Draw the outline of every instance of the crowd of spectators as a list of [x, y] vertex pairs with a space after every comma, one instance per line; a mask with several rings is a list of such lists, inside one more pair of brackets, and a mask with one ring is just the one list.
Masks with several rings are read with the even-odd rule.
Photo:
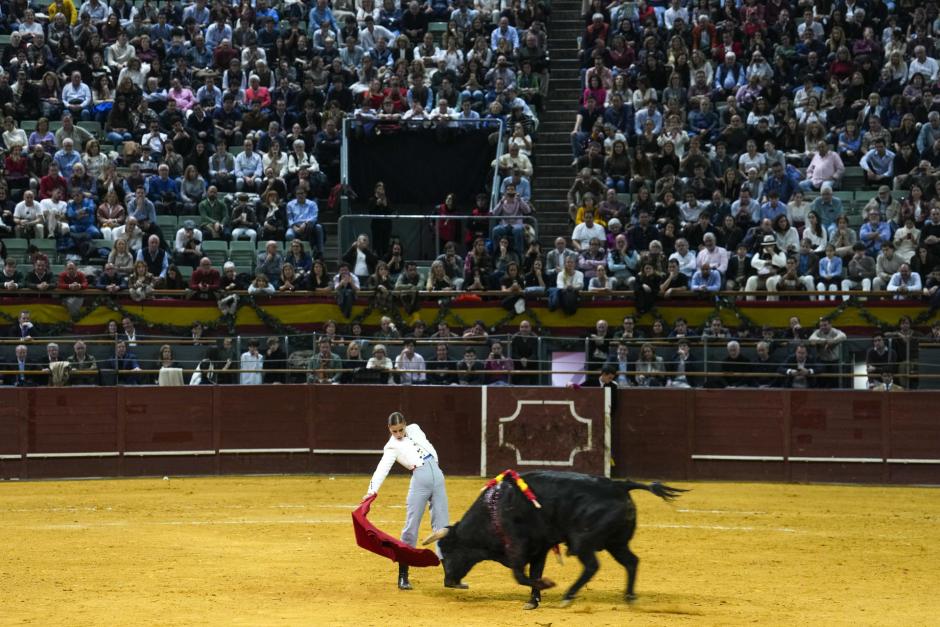
[[[574, 231], [545, 254], [522, 219], [531, 213], [532, 139], [547, 73], [546, 6], [531, 3], [439, 2], [332, 7], [325, 3], [164, 5], [54, 2], [44, 13], [19, 3], [4, 14], [11, 39], [3, 54], [5, 180], [0, 185], [3, 235], [56, 240], [57, 250], [78, 262], [100, 253], [94, 242], [107, 239], [111, 269], [84, 283], [69, 276], [9, 285], [129, 288], [146, 297], [149, 284], [214, 292], [217, 269], [207, 270], [202, 241], [277, 242], [278, 251], [235, 271], [240, 286], [268, 294], [280, 290], [394, 288], [400, 281], [431, 290], [494, 290], [548, 295], [551, 307], [573, 311], [582, 290], [632, 290], [641, 313], [663, 298], [736, 290], [778, 292], [875, 289], [934, 300], [940, 285], [940, 79], [932, 38], [940, 23], [934, 3], [903, 10], [882, 0], [813, 4], [784, 1], [712, 4], [704, 2], [590, 3], [580, 41], [584, 89], [570, 138], [577, 176], [567, 196]], [[357, 243], [345, 256], [351, 272], [338, 269], [311, 280], [312, 259], [322, 258], [325, 236], [317, 202], [337, 180], [341, 121], [346, 115], [358, 118], [366, 132], [381, 132], [383, 122], [416, 118], [450, 125], [464, 118], [501, 118], [511, 130], [504, 156], [494, 164], [501, 176], [498, 203], [479, 201], [472, 211], [504, 218], [491, 229], [481, 224], [440, 234], [454, 243], [416, 282], [386, 224], [372, 224], [374, 251]], [[848, 167], [860, 167], [858, 185], [874, 192], [860, 210], [861, 225], [839, 195]], [[276, 263], [294, 239], [308, 243], [297, 264]], [[366, 204], [371, 213], [389, 212], [381, 183]], [[162, 233], [160, 215], [192, 216], [173, 233]], [[98, 120], [102, 130], [95, 137], [77, 120]], [[193, 268], [188, 284], [173, 265]], [[454, 202], [443, 202], [439, 213], [456, 212]]]
[[[912, 319], [902, 316], [897, 330], [852, 341], [828, 319], [820, 319], [815, 329], [805, 329], [795, 315], [782, 332], [769, 327], [728, 329], [717, 316], [709, 319], [698, 329], [680, 317], [671, 326], [659, 318], [648, 328], [641, 328], [630, 314], [616, 327], [601, 318], [581, 341], [543, 336], [525, 318], [513, 333], [497, 334], [479, 320], [460, 333], [441, 320], [433, 332], [421, 318], [401, 329], [387, 316], [367, 335], [358, 323], [342, 331], [336, 321], [327, 321], [314, 337], [312, 349], [294, 347], [294, 338], [208, 338], [199, 322], [193, 325], [191, 337], [170, 340], [140, 333], [130, 317], [109, 322], [105, 335], [76, 340], [67, 359], [58, 342], [45, 343], [42, 356], [35, 355], [44, 345], [32, 341], [43, 332], [31, 321], [29, 311], [22, 311], [11, 333], [20, 343], [0, 366], [0, 385], [26, 386], [43, 385], [145, 384], [176, 385], [291, 383], [333, 384], [352, 383], [422, 385], [535, 385], [563, 381], [619, 387], [718, 388], [859, 388], [898, 390], [919, 388], [923, 350], [940, 345], [940, 323], [935, 323], [926, 336], [912, 327]], [[551, 363], [556, 349], [570, 349], [583, 346], [584, 364], [567, 362], [561, 371]], [[556, 342], [554, 350], [541, 343]], [[865, 364], [861, 372], [853, 364]]]
[[[338, 334], [338, 323], [328, 320], [313, 341], [313, 350], [297, 349], [288, 354], [280, 337], [237, 339], [231, 336], [208, 338], [200, 322], [193, 325], [190, 338], [171, 338], [140, 333], [131, 317], [109, 321], [104, 335], [71, 341], [72, 354], [67, 357], [59, 342], [37, 343], [44, 330], [32, 322], [29, 310], [23, 310], [9, 333], [19, 342], [0, 364], [0, 385], [24, 386], [47, 385], [88, 385], [101, 383], [104, 376], [109, 383], [177, 385], [291, 383], [316, 383], [489, 384], [535, 385], [538, 381], [538, 338], [529, 321], [523, 321], [513, 336], [489, 336], [485, 324], [478, 321], [461, 334], [454, 333], [446, 322], [439, 322], [433, 334], [420, 319], [407, 329], [399, 330], [389, 317], [384, 317], [373, 335], [364, 335], [361, 325], [353, 325], [345, 335]], [[435, 358], [427, 359], [415, 348], [419, 341], [425, 354], [429, 346]], [[463, 359], [450, 359], [450, 355], [459, 351]], [[166, 378], [168, 369], [174, 377]]]
[[[722, 290], [766, 291], [768, 300], [779, 299], [773, 292], [889, 290], [901, 297], [934, 299], [940, 280], [940, 86], [935, 38], [940, 26], [936, 3], [887, 2], [883, 0], [695, 2], [681, 0], [625, 2], [586, 1], [580, 55], [583, 86], [571, 135], [572, 165], [578, 172], [566, 198], [574, 227], [569, 244], [585, 282], [606, 265], [600, 284], [634, 292], [641, 313], [660, 299], [687, 293], [712, 293]], [[823, 294], [798, 298], [838, 298]], [[548, 269], [563, 271], [563, 262]]]
[[[570, 138], [575, 177], [566, 198], [573, 231], [545, 252], [524, 218], [532, 214], [533, 141], [547, 81], [547, 9], [545, 4], [467, 0], [346, 5], [268, 2], [165, 4], [60, 0], [41, 11], [22, 1], [3, 7], [0, 29], [10, 34], [1, 56], [3, 176], [0, 180], [0, 237], [53, 241], [66, 266], [53, 274], [49, 256], [33, 245], [23, 269], [1, 240], [3, 289], [126, 291], [139, 300], [159, 289], [181, 289], [233, 311], [239, 291], [262, 295], [309, 290], [331, 293], [348, 318], [358, 290], [370, 290], [381, 306], [395, 299], [413, 312], [420, 292], [501, 291], [505, 308], [524, 313], [527, 297], [546, 296], [551, 309], [574, 313], [583, 292], [631, 291], [641, 315], [665, 298], [713, 296], [723, 290], [747, 292], [746, 299], [839, 299], [825, 292], [883, 290], [940, 305], [940, 70], [934, 38], [940, 27], [936, 4], [884, 0], [696, 2], [586, 2], [580, 52], [583, 89]], [[509, 130], [504, 155], [493, 164], [501, 177], [496, 203], [481, 194], [471, 212], [502, 218], [496, 223], [436, 224], [444, 252], [420, 264], [380, 219], [345, 252], [339, 267], [327, 267], [319, 205], [338, 180], [341, 123], [355, 117], [364, 133], [391, 132], [401, 120], [421, 120], [449, 130], [464, 120], [501, 119]], [[208, 242], [248, 242], [251, 258], [245, 267], [212, 257]], [[369, 214], [391, 213], [382, 183], [365, 202]], [[100, 254], [99, 242], [108, 241], [102, 272], [87, 275], [81, 264]], [[162, 232], [159, 216], [184, 216], [175, 232]], [[669, 377], [632, 377], [630, 384], [667, 384]], [[451, 196], [437, 210], [442, 217], [459, 211]], [[617, 345], [610, 346], [601, 364], [617, 359]], [[655, 362], [644, 347], [636, 363]], [[245, 363], [260, 364], [258, 345]], [[823, 360], [810, 342], [808, 359]]]
[[[546, 34], [542, 4], [490, 0], [358, 2], [206, 2], [169, 3], [89, 0], [80, 4], [61, 0], [41, 9], [25, 1], [4, 5], [0, 33], [8, 33], [9, 44], [2, 48], [0, 83], [3, 111], [2, 155], [5, 177], [0, 178], [0, 236], [55, 241], [57, 254], [79, 262], [98, 259], [120, 239], [127, 242], [119, 257], [135, 256], [162, 287], [169, 264], [185, 265], [197, 272], [203, 266], [202, 241], [305, 242], [312, 257], [322, 259], [326, 234], [320, 219], [320, 204], [338, 182], [343, 118], [356, 116], [370, 132], [390, 132], [400, 120], [450, 121], [484, 116], [518, 126], [528, 154], [546, 67]], [[268, 265], [260, 277], [248, 276], [262, 290], [292, 284]], [[160, 216], [186, 217], [178, 231], [163, 233]], [[135, 281], [133, 265], [122, 261], [114, 269], [131, 287]], [[154, 235], [161, 253], [148, 255], [146, 251]], [[376, 244], [383, 252], [389, 245], [387, 236]], [[253, 273], [253, 262], [238, 272]]]

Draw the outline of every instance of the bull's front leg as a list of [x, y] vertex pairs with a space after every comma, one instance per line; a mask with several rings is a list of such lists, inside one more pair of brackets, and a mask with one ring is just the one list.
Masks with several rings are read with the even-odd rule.
[[528, 576], [525, 571], [526, 562], [514, 562], [511, 567], [512, 571], [517, 582], [521, 585], [526, 586], [539, 591], [554, 587], [555, 583], [549, 579], [541, 577], [535, 578]]
[[[536, 557], [530, 562], [529, 571], [529, 575], [530, 579], [538, 581], [539, 580], [543, 581], [542, 576], [546, 560], [547, 551]], [[524, 605], [523, 609], [530, 610], [538, 608], [541, 600], [541, 592], [542, 588], [533, 587], [531, 589], [530, 601]]]

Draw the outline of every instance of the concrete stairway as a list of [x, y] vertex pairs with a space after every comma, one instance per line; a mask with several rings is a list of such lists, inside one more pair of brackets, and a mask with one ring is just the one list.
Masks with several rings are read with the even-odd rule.
[[533, 187], [533, 201], [538, 213], [540, 239], [544, 250], [559, 235], [570, 236], [572, 227], [569, 223], [566, 193], [573, 181], [575, 172], [571, 164], [570, 132], [574, 124], [581, 92], [577, 40], [585, 28], [581, 18], [581, 2], [577, 0], [555, 0], [552, 5], [552, 17], [548, 29], [548, 37], [551, 62], [551, 78], [544, 111], [541, 116], [538, 137], [535, 143], [535, 165]]

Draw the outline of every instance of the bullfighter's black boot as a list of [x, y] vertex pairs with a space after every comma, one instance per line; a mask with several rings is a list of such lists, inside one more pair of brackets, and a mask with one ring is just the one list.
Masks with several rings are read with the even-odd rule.
[[409, 569], [408, 565], [404, 564], [399, 564], [398, 585], [399, 590], [411, 590], [413, 589], [409, 581]]

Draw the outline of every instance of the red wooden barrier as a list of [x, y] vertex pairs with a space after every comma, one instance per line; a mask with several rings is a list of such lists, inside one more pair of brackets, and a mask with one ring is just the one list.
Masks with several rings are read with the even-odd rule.
[[[492, 475], [507, 467], [530, 469], [533, 461], [548, 467], [603, 472], [606, 451], [603, 391], [587, 389], [372, 386], [275, 386], [246, 387], [0, 388], [0, 478], [17, 478], [278, 472], [371, 472], [386, 439], [385, 418], [396, 409], [426, 429], [437, 447], [445, 473], [460, 475]], [[650, 478], [903, 483], [940, 483], [940, 421], [931, 410], [940, 402], [940, 393], [914, 392], [894, 394], [773, 390], [628, 390], [617, 391], [617, 411], [611, 416], [610, 453], [613, 475]]]

